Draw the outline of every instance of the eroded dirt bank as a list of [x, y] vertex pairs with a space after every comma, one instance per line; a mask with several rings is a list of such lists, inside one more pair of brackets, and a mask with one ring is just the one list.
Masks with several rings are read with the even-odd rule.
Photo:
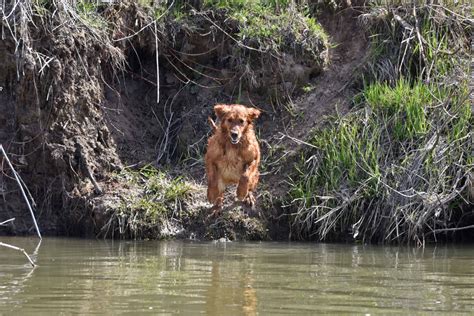
[[[165, 17], [154, 24], [149, 11], [133, 2], [128, 2], [99, 8], [101, 20], [60, 1], [53, 16], [50, 7], [27, 6], [9, 9], [26, 21], [20, 29], [14, 30], [0, 43], [1, 65], [2, 131], [1, 140], [36, 200], [39, 220], [45, 234], [92, 235], [156, 238], [178, 235], [182, 237], [266, 239], [273, 235], [286, 236], [288, 228], [284, 219], [280, 232], [268, 232], [279, 213], [278, 202], [284, 196], [274, 196], [287, 174], [280, 174], [281, 166], [268, 157], [264, 162], [257, 216], [249, 216], [242, 205], [233, 202], [233, 195], [229, 191], [225, 215], [222, 219], [207, 221], [208, 206], [205, 199], [205, 178], [202, 160], [206, 138], [210, 131], [206, 121], [215, 103], [236, 101], [258, 107], [265, 112], [257, 127], [265, 157], [278, 144], [279, 132], [284, 132], [288, 124], [294, 124], [285, 106], [305, 118], [304, 126], [299, 124], [298, 138], [302, 136], [301, 131], [311, 129], [317, 121], [334, 110], [336, 101], [330, 99], [349, 81], [334, 77], [341, 70], [353, 71], [362, 57], [365, 40], [351, 12], [335, 17], [342, 24], [331, 29], [334, 34], [350, 27], [360, 34], [330, 52], [338, 64], [329, 66], [328, 45], [323, 29], [320, 34], [309, 34], [297, 24], [288, 24], [283, 38], [287, 43], [278, 48], [264, 47], [274, 42], [250, 38], [244, 43], [236, 43], [237, 21], [226, 21], [226, 10], [206, 10], [189, 12], [183, 21]], [[164, 173], [163, 188], [177, 176], [184, 176], [188, 189], [185, 194], [161, 201], [166, 211], [140, 205], [148, 179], [132, 179], [147, 164]], [[21, 234], [30, 230], [31, 222], [24, 212], [23, 202], [4, 167], [2, 182], [5, 192], [1, 210], [5, 217], [16, 217], [15, 225], [5, 230]], [[167, 212], [167, 216], [150, 217], [131, 212], [129, 208], [141, 209], [142, 213]], [[317, 91], [303, 92], [300, 87], [310, 84], [317, 87]], [[305, 20], [296, 11], [291, 14], [304, 26]], [[269, 185], [267, 180], [274, 176], [280, 183]], [[348, 55], [349, 46], [355, 46], [354, 56]], [[299, 102], [290, 105], [290, 99], [299, 97]], [[107, 23], [111, 27], [102, 29], [100, 23]], [[293, 36], [306, 36], [298, 41]]]
[[[328, 115], [343, 115], [349, 111], [360, 88], [370, 50], [366, 30], [361, 23], [360, 14], [365, 12], [364, 1], [340, 1], [335, 5], [312, 4], [305, 16], [295, 7], [273, 8], [274, 21], [262, 7], [253, 7], [254, 19], [241, 19], [242, 8], [223, 8], [200, 1], [197, 9], [187, 2], [178, 7], [153, 5], [147, 6], [130, 1], [98, 6], [85, 2], [76, 6], [67, 1], [47, 2], [41, 4], [13, 3], [4, 10], [3, 35], [0, 45], [0, 142], [5, 147], [35, 200], [40, 225], [45, 234], [126, 238], [182, 238], [215, 239], [222, 238], [251, 240], [301, 238], [290, 221], [294, 209], [289, 206], [290, 176], [295, 173], [308, 140], [317, 128], [328, 122]], [[253, 211], [233, 201], [234, 187], [226, 194], [224, 215], [216, 220], [207, 218], [210, 206], [205, 199], [205, 174], [202, 159], [210, 129], [206, 120], [214, 104], [237, 102], [261, 108], [263, 114], [256, 127], [263, 151], [257, 209]], [[3, 163], [0, 182], [3, 199], [0, 205], [0, 219], [16, 217], [14, 224], [0, 228], [3, 233], [30, 233], [32, 225], [10, 172]], [[262, 25], [273, 23], [268, 29]]]

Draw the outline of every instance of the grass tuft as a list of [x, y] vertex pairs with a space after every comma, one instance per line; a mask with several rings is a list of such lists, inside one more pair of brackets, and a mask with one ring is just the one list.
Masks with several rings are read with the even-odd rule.
[[136, 236], [140, 236], [140, 231], [153, 229], [155, 227], [159, 229], [162, 224], [168, 221], [172, 218], [177, 218], [181, 216], [184, 209], [184, 203], [190, 196], [193, 191], [193, 185], [180, 177], [175, 178], [171, 178], [164, 172], [156, 169], [150, 166], [146, 166], [137, 171], [127, 169], [122, 171], [117, 177], [127, 182], [131, 188], [136, 189], [138, 192], [125, 200], [123, 200], [118, 212], [117, 217], [127, 224], [128, 229], [122, 233]]

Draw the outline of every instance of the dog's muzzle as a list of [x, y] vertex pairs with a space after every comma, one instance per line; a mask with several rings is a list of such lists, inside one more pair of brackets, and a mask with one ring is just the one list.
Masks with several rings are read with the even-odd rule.
[[231, 131], [230, 135], [231, 141], [232, 144], [236, 144], [238, 143], [240, 139], [239, 138], [239, 133], [237, 132]]

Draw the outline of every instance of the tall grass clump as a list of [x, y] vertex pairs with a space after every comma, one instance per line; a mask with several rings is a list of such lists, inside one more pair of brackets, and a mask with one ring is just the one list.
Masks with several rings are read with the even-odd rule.
[[[295, 233], [301, 238], [338, 239], [346, 237], [374, 242], [414, 242], [422, 244], [427, 240], [436, 240], [449, 234], [471, 228], [474, 217], [467, 191], [472, 190], [473, 158], [472, 126], [473, 122], [469, 93], [467, 59], [469, 28], [460, 12], [436, 5], [415, 7], [373, 7], [372, 11], [388, 10], [384, 19], [369, 27], [369, 31], [376, 32], [373, 63], [367, 67], [364, 89], [356, 97], [354, 110], [344, 117], [338, 117], [333, 124], [315, 132], [309, 141], [312, 146], [303, 153], [295, 175], [291, 177], [292, 190], [289, 195], [289, 207], [294, 210], [292, 220]], [[409, 34], [421, 40], [406, 40], [405, 35], [407, 24], [413, 22], [413, 30]], [[390, 31], [381, 32], [380, 25], [391, 27]], [[445, 24], [457, 26], [457, 35]], [[448, 47], [453, 56], [443, 55]], [[392, 65], [387, 70], [381, 65]]]

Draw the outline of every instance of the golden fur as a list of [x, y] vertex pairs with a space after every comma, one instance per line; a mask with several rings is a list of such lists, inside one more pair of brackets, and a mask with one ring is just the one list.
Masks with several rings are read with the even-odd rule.
[[236, 195], [238, 199], [253, 207], [256, 201], [253, 193], [257, 185], [259, 178], [258, 166], [260, 161], [260, 148], [254, 132], [253, 122], [260, 114], [260, 110], [253, 108], [249, 108], [242, 105], [234, 104], [230, 105], [218, 104], [213, 108], [220, 122], [218, 126], [209, 117], [209, 122], [215, 133], [208, 140], [207, 152], [205, 156], [205, 161], [208, 184], [207, 198], [213, 205], [213, 215], [218, 214], [223, 204], [223, 194], [226, 187], [231, 184], [238, 184]]

